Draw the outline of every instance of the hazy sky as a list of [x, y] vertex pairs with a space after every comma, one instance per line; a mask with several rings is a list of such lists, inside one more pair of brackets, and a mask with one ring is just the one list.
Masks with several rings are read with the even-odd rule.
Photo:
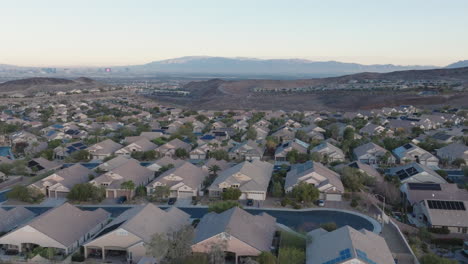
[[377, 63], [443, 65], [468, 58], [468, 0], [366, 0], [319, 1], [307, 0], [163, 0], [79, 0], [75, 1], [53, 0], [13, 0], [0, 2], [0, 63], [22, 65], [96, 65], [103, 66], [147, 63], [156, 60], [185, 56], [201, 55], [234, 57], [279, 58], [304, 58], [316, 60], [335, 60], [368, 64]]

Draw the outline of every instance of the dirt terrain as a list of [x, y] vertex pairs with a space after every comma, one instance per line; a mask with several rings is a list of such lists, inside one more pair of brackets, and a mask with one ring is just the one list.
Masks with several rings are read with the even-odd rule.
[[[408, 104], [422, 106], [431, 106], [450, 105], [456, 107], [468, 107], [468, 68], [457, 68], [454, 69], [416, 70], [385, 73], [362, 73], [338, 77], [297, 80], [245, 80], [227, 81], [219, 79], [204, 81], [191, 82], [184, 86], [184, 90], [190, 91], [190, 96], [181, 97], [158, 96], [154, 98], [161, 102], [197, 109], [211, 109], [215, 110], [228, 109], [259, 109], [268, 110], [272, 109], [295, 110], [318, 110], [323, 109], [338, 110], [372, 109], [387, 106], [395, 106]], [[339, 85], [353, 81], [362, 81], [365, 80], [395, 81], [399, 82], [440, 81], [455, 82], [466, 89], [458, 92], [444, 90], [440, 94], [430, 95], [419, 95], [417, 90], [388, 90], [382, 89], [354, 90], [338, 89]], [[286, 88], [304, 87], [324, 84], [331, 88], [323, 90], [300, 92], [255, 92], [254, 88], [261, 88], [267, 90]]]
[[106, 85], [98, 82], [89, 78], [83, 77], [78, 78], [73, 80], [61, 78], [54, 78], [34, 77], [36, 78], [31, 78], [8, 81], [0, 84], [0, 93], [13, 93], [17, 92], [29, 95], [39, 92], [44, 92], [69, 91], [75, 89], [91, 89], [105, 87]]
[[468, 92], [463, 92], [444, 95], [426, 96], [420, 96], [414, 93], [382, 92], [342, 91], [335, 90], [303, 94], [254, 94], [242, 95], [226, 94], [194, 99], [195, 98], [182, 98], [160, 97], [154, 98], [158, 101], [175, 105], [196, 109], [205, 109], [216, 110], [233, 109], [286, 110], [343, 110], [372, 109], [388, 106], [410, 105], [425, 106], [438, 106], [449, 105], [459, 107], [468, 107]]

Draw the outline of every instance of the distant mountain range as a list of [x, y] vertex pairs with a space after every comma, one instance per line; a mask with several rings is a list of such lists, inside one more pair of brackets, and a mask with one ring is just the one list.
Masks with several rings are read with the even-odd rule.
[[289, 76], [293, 78], [329, 77], [366, 72], [384, 73], [396, 71], [433, 69], [440, 68], [455, 68], [468, 66], [468, 60], [456, 62], [445, 67], [441, 67], [428, 65], [405, 65], [379, 64], [367, 65], [355, 63], [348, 63], [333, 61], [314, 61], [302, 59], [262, 59], [235, 57], [236, 58], [220, 57], [198, 56], [190, 56], [164, 60], [156, 61], [140, 65], [117, 66], [111, 67], [111, 72], [104, 71], [104, 67], [82, 67], [76, 68], [70, 67], [66, 69], [62, 67], [51, 72], [43, 67], [23, 67], [11, 65], [0, 64], [0, 75], [4, 76], [9, 76], [20, 73], [22, 77], [27, 77], [38, 76], [39, 73], [44, 76], [81, 76], [86, 75], [92, 77], [96, 77], [111, 76], [115, 74], [138, 77], [142, 75], [163, 74], [208, 75], [212, 74], [224, 78], [229, 76], [252, 77], [263, 78], [267, 79], [275, 76]]
[[468, 60], [461, 60], [463, 61], [459, 61], [455, 63], [451, 64], [445, 67], [448, 68], [457, 68], [468, 67]]
[[354, 63], [346, 63], [334, 61], [313, 61], [301, 59], [271, 59], [239, 58], [192, 56], [151, 62], [147, 64], [132, 66], [127, 66], [131, 71], [144, 72], [167, 72], [219, 74], [265, 74], [263, 75], [284, 74], [288, 75], [295, 74], [337, 75], [365, 72], [386, 72], [406, 70], [417, 70], [438, 68], [435, 66], [404, 66], [388, 64], [382, 64], [366, 65]]

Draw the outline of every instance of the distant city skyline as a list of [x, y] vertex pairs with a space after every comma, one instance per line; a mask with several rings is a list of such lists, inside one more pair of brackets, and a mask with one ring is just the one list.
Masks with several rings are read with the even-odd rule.
[[153, 61], [188, 56], [244, 57], [266, 59], [285, 59], [294, 58], [321, 61], [331, 60], [367, 64], [424, 65], [444, 66], [460, 60], [468, 59], [468, 16], [468, 1], [461, 0], [441, 1], [436, 0], [384, 1], [363, 0], [359, 1], [334, 0], [328, 1], [298, 1], [260, 0], [219, 1], [211, 0], [194, 1], [106, 0], [99, 1], [85, 0], [71, 2], [55, 0], [42, 1], [28, 0], [15, 0], [2, 3], [2, 15], [0, 19], [0, 63], [22, 66], [74, 67], [78, 66], [105, 67], [143, 64]]

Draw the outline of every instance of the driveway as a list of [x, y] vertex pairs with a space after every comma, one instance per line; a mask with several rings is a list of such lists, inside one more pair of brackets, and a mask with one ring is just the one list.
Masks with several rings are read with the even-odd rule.
[[47, 198], [39, 205], [49, 207], [56, 207], [66, 202], [67, 200], [64, 198]]
[[191, 206], [192, 200], [191, 196], [190, 198], [178, 198], [174, 205], [175, 206], [180, 207], [184, 207]]

